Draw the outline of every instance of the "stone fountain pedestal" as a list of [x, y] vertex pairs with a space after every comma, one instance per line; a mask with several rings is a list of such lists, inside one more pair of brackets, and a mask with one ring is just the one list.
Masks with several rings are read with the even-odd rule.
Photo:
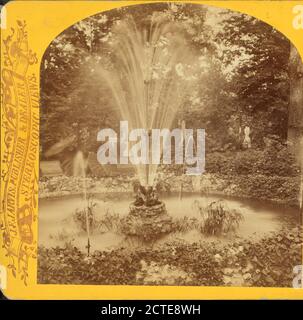
[[165, 204], [161, 202], [159, 204], [152, 206], [136, 206], [132, 203], [130, 206], [130, 210], [129, 214], [125, 218], [123, 224], [123, 233], [129, 236], [136, 237], [142, 240], [147, 241], [152, 241], [158, 239], [162, 236], [171, 232], [172, 228], [172, 218], [168, 214], [166, 210]]

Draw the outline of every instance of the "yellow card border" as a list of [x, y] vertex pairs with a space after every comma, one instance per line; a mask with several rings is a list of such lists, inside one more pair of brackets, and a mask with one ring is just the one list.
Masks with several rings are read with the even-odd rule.
[[[140, 286], [62, 285], [47, 285], [37, 284], [37, 261], [36, 257], [38, 226], [37, 220], [38, 208], [39, 127], [39, 85], [40, 63], [46, 49], [53, 39], [74, 23], [97, 13], [121, 7], [160, 1], [12, 1], [5, 5], [6, 15], [6, 29], [1, 29], [1, 86], [3, 94], [1, 105], [1, 177], [0, 250], [0, 263], [8, 268], [8, 286], [4, 293], [8, 298], [15, 299], [303, 299], [303, 289], [282, 288], [214, 287]], [[293, 9], [298, 5], [303, 7], [303, 1], [179, 1], [186, 3], [204, 4], [238, 11], [255, 17], [271, 25], [284, 34], [297, 48], [303, 57], [303, 29], [296, 29], [293, 24], [295, 16]]]

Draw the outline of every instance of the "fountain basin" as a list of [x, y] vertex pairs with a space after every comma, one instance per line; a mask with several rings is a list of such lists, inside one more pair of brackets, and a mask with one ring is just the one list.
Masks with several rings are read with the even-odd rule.
[[[297, 224], [300, 224], [301, 215], [298, 209], [279, 204], [275, 204], [260, 200], [225, 197], [213, 195], [203, 196], [199, 193], [188, 193], [184, 194], [181, 202], [177, 193], [161, 195], [165, 206], [159, 206], [159, 216], [154, 216], [164, 230], [160, 234], [161, 238], [160, 243], [182, 240], [189, 244], [204, 241], [210, 242], [218, 240], [222, 243], [227, 243], [236, 238], [240, 238], [255, 241], [267, 236], [279, 230], [282, 222], [295, 220]], [[83, 207], [83, 195], [67, 195], [59, 197], [39, 199], [39, 244], [48, 247], [65, 246], [66, 242], [72, 241], [73, 245], [86, 253], [87, 237], [86, 232], [80, 232], [72, 217], [76, 210]], [[195, 230], [181, 233], [175, 232], [165, 234], [165, 228], [170, 229], [170, 216], [174, 222], [185, 217], [200, 219], [200, 214], [193, 208], [193, 204], [197, 199], [204, 208], [211, 203], [220, 199], [224, 199], [229, 208], [238, 210], [243, 214], [244, 219], [234, 237], [228, 237], [206, 236]], [[141, 209], [129, 205], [133, 197], [132, 193], [115, 192], [117, 193], [102, 193], [94, 194], [96, 205], [94, 212], [96, 220], [102, 220], [108, 212], [112, 216], [118, 215], [124, 222], [124, 226], [130, 237], [140, 234], [140, 223], [145, 228], [149, 235], [153, 232], [153, 225], [158, 233], [161, 227], [155, 226], [156, 222], [149, 226], [149, 218], [143, 215]], [[133, 247], [133, 243], [125, 241], [125, 234], [114, 230], [105, 232], [102, 227], [102, 232], [95, 230], [92, 234], [91, 243], [94, 250], [109, 250], [122, 247]], [[151, 215], [158, 210], [154, 208], [146, 211]], [[131, 227], [134, 221], [138, 221], [138, 228]], [[162, 223], [163, 219], [168, 219], [168, 223]], [[132, 207], [133, 215], [129, 215]], [[165, 216], [163, 208], [168, 212]], [[135, 238], [134, 244], [138, 243]], [[162, 207], [162, 216], [160, 209]]]

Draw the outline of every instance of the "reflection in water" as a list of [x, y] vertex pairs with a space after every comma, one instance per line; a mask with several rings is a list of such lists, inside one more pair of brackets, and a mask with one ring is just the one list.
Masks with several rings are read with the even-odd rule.
[[[185, 241], [190, 243], [202, 241], [216, 241], [225, 242], [238, 237], [249, 239], [256, 239], [276, 231], [281, 227], [283, 217], [289, 216], [294, 217], [299, 217], [299, 212], [295, 209], [266, 203], [259, 201], [244, 199], [239, 200], [226, 198], [224, 201], [229, 209], [235, 209], [244, 216], [244, 220], [236, 234], [231, 237], [206, 237], [195, 229], [185, 233], [173, 233], [164, 237], [159, 243], [170, 241]], [[48, 247], [61, 246], [70, 241], [76, 246], [84, 251], [87, 244], [87, 235], [84, 231], [80, 231], [72, 217], [76, 210], [83, 206], [83, 200], [81, 196], [74, 196], [57, 199], [41, 199], [39, 206], [39, 244]], [[222, 199], [222, 197], [214, 196], [202, 196], [192, 194], [185, 195], [181, 202], [176, 195], [163, 197], [169, 214], [174, 218], [191, 217], [199, 219], [200, 215], [194, 208], [193, 203], [197, 199], [203, 207], [216, 200]], [[94, 212], [96, 220], [101, 219], [106, 213], [124, 215], [128, 214], [131, 195], [125, 194], [101, 194], [95, 195], [96, 206]], [[91, 245], [94, 250], [106, 250], [121, 246], [127, 245], [124, 235], [111, 232], [102, 233], [97, 230], [91, 234]]]

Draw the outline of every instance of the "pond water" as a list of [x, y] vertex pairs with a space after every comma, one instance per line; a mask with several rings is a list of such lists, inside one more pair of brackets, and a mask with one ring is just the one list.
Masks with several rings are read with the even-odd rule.
[[[206, 237], [197, 230], [193, 230], [183, 233], [172, 233], [162, 238], [158, 243], [173, 241], [185, 241], [190, 243], [202, 241], [215, 241], [223, 244], [236, 238], [243, 238], [256, 240], [280, 229], [284, 220], [291, 220], [300, 223], [300, 215], [298, 209], [286, 207], [286, 206], [248, 199], [241, 199], [229, 198], [218, 196], [205, 196], [191, 193], [185, 194], [181, 200], [174, 194], [160, 197], [165, 203], [169, 215], [175, 218], [189, 217], [200, 218], [200, 213], [195, 209], [194, 202], [199, 200], [200, 206], [205, 207], [210, 203], [214, 201], [223, 200], [228, 209], [235, 209], [243, 215], [244, 219], [236, 233], [228, 236], [214, 237]], [[80, 230], [72, 217], [76, 210], [84, 207], [82, 196], [77, 196], [66, 196], [62, 198], [44, 199], [39, 199], [39, 244], [47, 247], [62, 246], [66, 243], [70, 242], [82, 250], [86, 250], [87, 240], [86, 232]], [[94, 211], [95, 220], [99, 220], [107, 213], [123, 216], [128, 213], [130, 202], [133, 200], [131, 195], [124, 193], [114, 193], [112, 194], [98, 194], [94, 195], [94, 201], [96, 204]], [[129, 243], [124, 235], [109, 231], [102, 233], [97, 230], [92, 233], [91, 238], [92, 250], [109, 250], [123, 246], [134, 245], [133, 241]]]

